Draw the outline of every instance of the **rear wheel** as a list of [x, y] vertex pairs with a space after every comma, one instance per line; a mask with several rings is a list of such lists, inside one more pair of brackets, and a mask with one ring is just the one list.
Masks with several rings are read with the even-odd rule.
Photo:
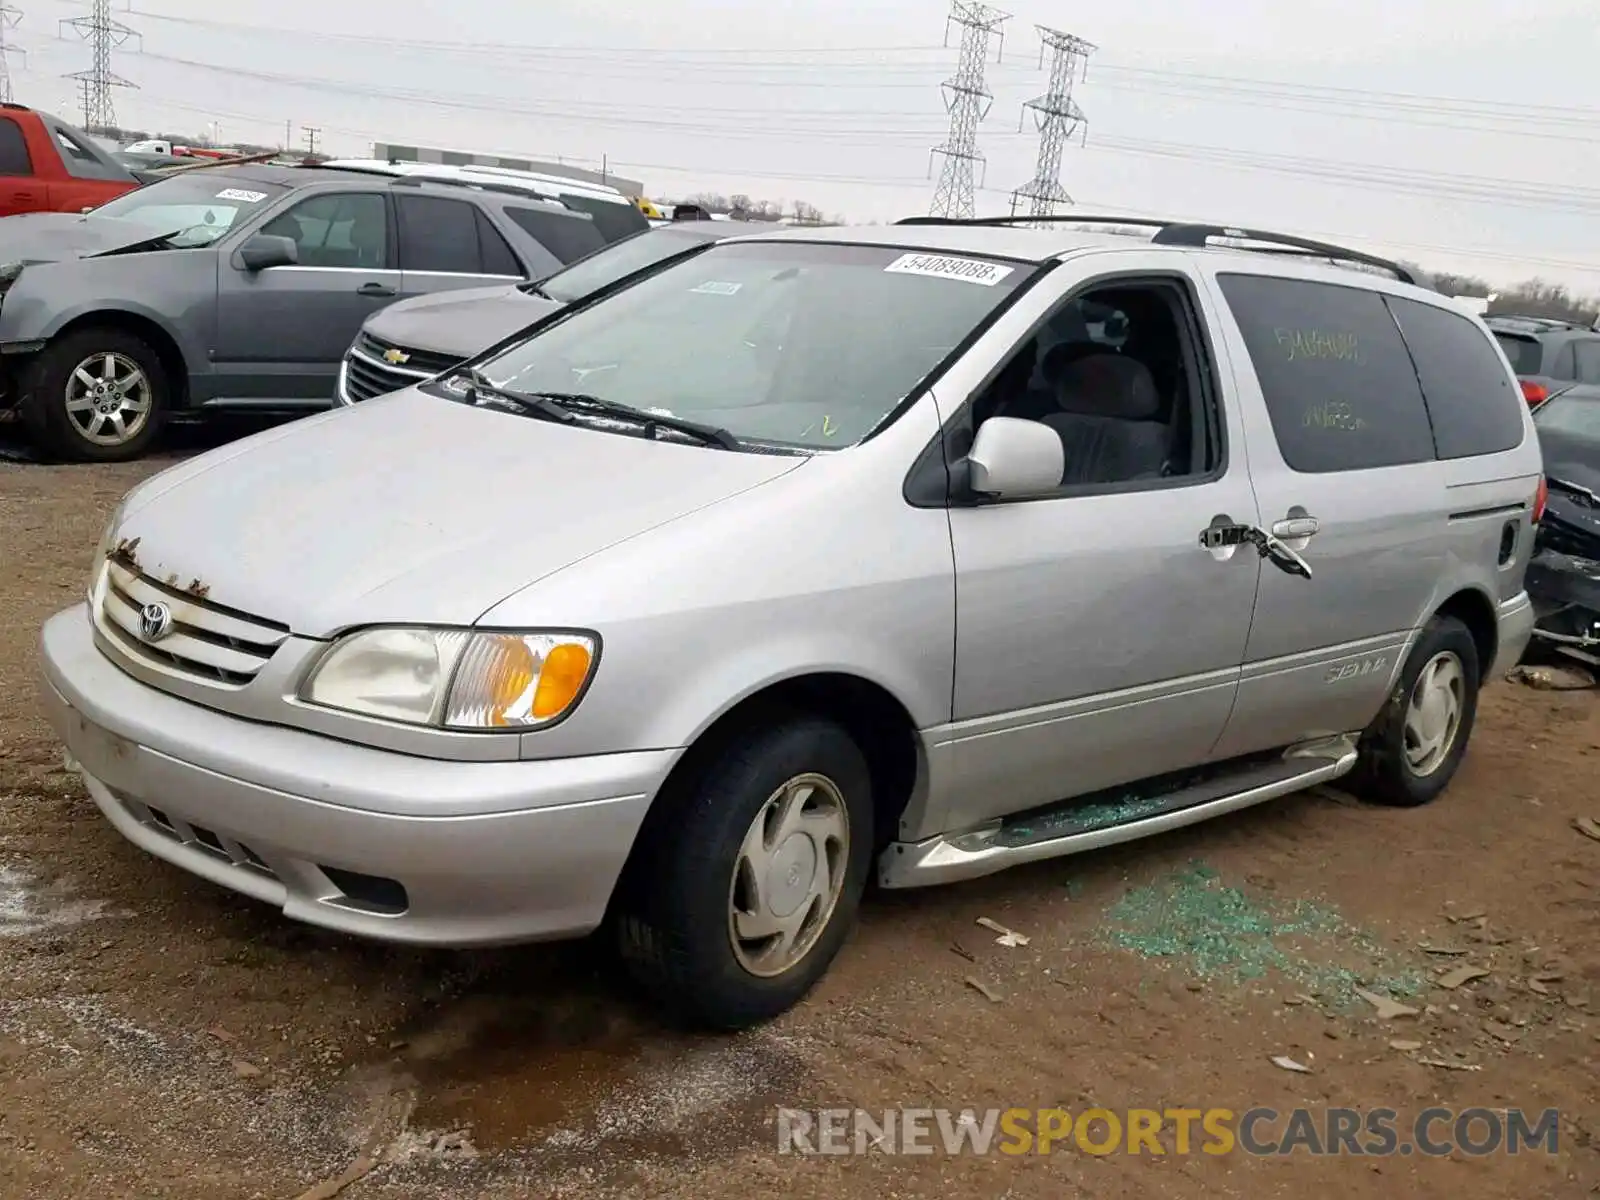
[[736, 1030], [775, 1017], [798, 1002], [826, 972], [852, 927], [871, 863], [873, 822], [870, 774], [862, 753], [847, 733], [829, 721], [797, 716], [761, 730], [714, 756], [679, 795], [661, 800], [674, 806], [664, 820], [651, 823], [625, 886], [617, 926], [621, 954], [634, 978], [665, 1006], [692, 1025]]
[[1451, 616], [1435, 616], [1423, 630], [1383, 711], [1361, 739], [1359, 765], [1352, 781], [1352, 790], [1375, 803], [1412, 808], [1432, 801], [1448, 787], [1465, 753], [1475, 719], [1480, 683], [1480, 666], [1475, 640], [1462, 622]]
[[48, 346], [34, 361], [25, 380], [21, 412], [30, 432], [46, 453], [67, 461], [94, 462], [128, 461], [142, 456], [157, 437], [169, 406], [170, 382], [157, 352], [140, 337], [118, 328], [100, 328], [75, 331]]

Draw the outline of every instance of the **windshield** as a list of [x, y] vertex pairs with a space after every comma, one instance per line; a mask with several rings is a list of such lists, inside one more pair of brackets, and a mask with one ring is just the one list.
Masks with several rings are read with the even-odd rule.
[[706, 238], [668, 228], [646, 231], [600, 249], [540, 282], [537, 286], [546, 295], [563, 303], [571, 303], [638, 271], [645, 269], [681, 252], [706, 243]]
[[807, 449], [840, 449], [862, 440], [1011, 293], [1029, 272], [1024, 264], [871, 246], [776, 241], [716, 244], [569, 315], [480, 365], [482, 375], [498, 386], [521, 392], [584, 392], [608, 401], [723, 428], [739, 439]]
[[1557, 395], [1535, 409], [1532, 415], [1536, 428], [1588, 440], [1600, 441], [1600, 397]]
[[1522, 376], [1537, 375], [1541, 373], [1542, 361], [1542, 345], [1537, 339], [1512, 334], [1497, 332], [1495, 337], [1510, 363], [1515, 374]]
[[171, 240], [176, 247], [193, 248], [208, 245], [225, 235], [235, 222], [259, 211], [286, 190], [280, 185], [251, 180], [228, 179], [227, 168], [220, 170], [201, 168], [130, 191], [95, 209], [88, 219], [109, 218], [131, 221], [147, 227], [152, 235], [177, 234]]

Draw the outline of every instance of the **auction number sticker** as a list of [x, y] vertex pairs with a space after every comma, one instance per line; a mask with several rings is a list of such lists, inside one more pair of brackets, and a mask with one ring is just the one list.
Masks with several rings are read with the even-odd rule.
[[267, 198], [267, 193], [243, 189], [227, 188], [216, 194], [217, 199], [237, 201], [247, 203], [255, 203]]
[[992, 287], [1013, 273], [1014, 268], [984, 261], [948, 256], [913, 253], [901, 256], [885, 268], [885, 273], [899, 273], [958, 280]]
[[707, 281], [691, 289], [691, 293], [725, 296], [731, 296], [736, 294], [742, 289], [742, 284], [733, 282]]

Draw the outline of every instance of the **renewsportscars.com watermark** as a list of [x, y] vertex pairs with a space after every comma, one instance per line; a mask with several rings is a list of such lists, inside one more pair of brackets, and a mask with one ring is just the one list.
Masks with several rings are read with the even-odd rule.
[[1221, 1108], [1091, 1109], [1075, 1114], [1060, 1108], [961, 1109], [907, 1108], [874, 1111], [846, 1108], [803, 1110], [780, 1108], [776, 1116], [779, 1154], [861, 1155], [876, 1153], [903, 1155], [1040, 1155], [1069, 1152], [1097, 1155], [1221, 1155], [1286, 1156], [1300, 1154], [1314, 1157], [1420, 1155], [1431, 1157], [1558, 1152], [1559, 1112], [1550, 1108], [1532, 1116], [1520, 1109], [1426, 1108], [1408, 1117], [1390, 1108], [1275, 1109], [1260, 1107], [1239, 1111]]

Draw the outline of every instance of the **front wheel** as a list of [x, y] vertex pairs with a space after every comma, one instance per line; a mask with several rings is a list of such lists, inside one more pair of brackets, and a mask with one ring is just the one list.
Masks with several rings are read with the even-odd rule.
[[1451, 616], [1435, 616], [1424, 628], [1383, 711], [1361, 739], [1360, 762], [1352, 780], [1352, 791], [1374, 802], [1397, 807], [1416, 807], [1430, 802], [1446, 789], [1463, 759], [1474, 723], [1480, 686], [1480, 665], [1475, 640], [1462, 622]]
[[169, 405], [170, 382], [157, 352], [140, 337], [121, 329], [101, 328], [74, 331], [46, 348], [33, 363], [25, 381], [22, 412], [31, 433], [48, 454], [67, 461], [90, 462], [128, 461], [142, 456], [157, 436]]
[[797, 1003], [825, 973], [853, 925], [870, 866], [873, 830], [870, 770], [859, 748], [845, 731], [827, 720], [797, 716], [755, 733], [747, 740], [725, 746], [678, 796], [661, 798], [675, 807], [666, 820], [650, 823], [618, 915], [619, 950], [632, 975], [661, 1003], [692, 1025], [725, 1030], [744, 1028], [779, 1015]]

